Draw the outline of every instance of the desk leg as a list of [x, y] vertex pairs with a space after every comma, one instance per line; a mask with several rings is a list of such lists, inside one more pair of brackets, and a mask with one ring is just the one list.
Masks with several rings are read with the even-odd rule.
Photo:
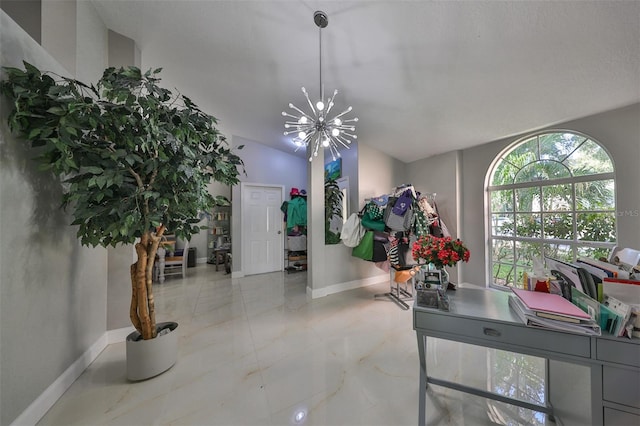
[[603, 398], [603, 365], [597, 364], [590, 367], [591, 392], [592, 410], [591, 417], [593, 426], [600, 426], [604, 424], [604, 410], [602, 402]]
[[[544, 385], [545, 397], [545, 404], [551, 411], [552, 407], [550, 399], [550, 363], [549, 358], [545, 358], [545, 381]], [[555, 418], [552, 411], [548, 414], [548, 418], [551, 422], [555, 422]]]
[[417, 334], [418, 346], [419, 359], [420, 363], [419, 384], [419, 411], [418, 426], [424, 426], [426, 421], [425, 411], [426, 399], [427, 378], [426, 367], [426, 358], [425, 354], [426, 346], [426, 336], [425, 336], [418, 332]]

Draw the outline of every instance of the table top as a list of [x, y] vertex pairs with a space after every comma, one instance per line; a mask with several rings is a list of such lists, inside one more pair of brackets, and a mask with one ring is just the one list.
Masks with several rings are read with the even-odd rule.
[[[442, 311], [434, 308], [420, 307], [414, 301], [414, 312], [435, 313], [457, 317], [479, 319], [499, 322], [512, 325], [527, 327], [522, 321], [511, 309], [508, 303], [508, 298], [512, 292], [489, 289], [482, 287], [462, 287], [458, 286], [456, 291], [447, 291], [450, 307], [449, 311]], [[603, 330], [601, 336], [592, 336], [600, 339], [604, 339], [635, 344], [640, 344], [640, 339], [635, 338], [631, 339], [618, 337], [614, 336]]]
[[480, 287], [475, 288], [469, 287], [459, 287], [454, 291], [447, 291], [447, 295], [449, 299], [450, 311], [440, 311], [436, 309], [418, 306], [414, 301], [414, 311], [432, 312], [436, 311], [444, 315], [451, 315], [463, 317], [471, 317], [510, 323], [522, 324], [522, 322], [516, 314], [512, 312], [508, 304], [508, 300], [510, 292], [488, 289]]

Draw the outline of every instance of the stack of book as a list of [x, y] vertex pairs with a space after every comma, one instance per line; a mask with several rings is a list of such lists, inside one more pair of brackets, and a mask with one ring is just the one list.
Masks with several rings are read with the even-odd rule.
[[529, 291], [521, 289], [512, 288], [513, 294], [509, 298], [509, 304], [511, 308], [524, 323], [528, 326], [589, 335], [601, 335], [601, 329], [596, 320], [566, 299], [559, 295], [548, 293]]
[[620, 279], [629, 279], [630, 277], [629, 271], [627, 271], [619, 266], [611, 263], [585, 257], [579, 257], [575, 264], [578, 266], [586, 269], [593, 275], [601, 279], [607, 278]]

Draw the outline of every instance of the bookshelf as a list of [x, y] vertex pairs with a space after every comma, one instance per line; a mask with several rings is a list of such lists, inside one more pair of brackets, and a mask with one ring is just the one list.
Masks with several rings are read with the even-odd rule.
[[231, 206], [215, 206], [212, 210], [208, 223], [207, 242], [207, 263], [218, 265], [225, 263], [227, 259], [222, 256], [228, 256], [231, 250]]

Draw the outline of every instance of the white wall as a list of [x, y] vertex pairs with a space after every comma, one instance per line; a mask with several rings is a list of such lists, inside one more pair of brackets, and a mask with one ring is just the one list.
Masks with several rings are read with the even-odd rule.
[[[48, 52], [73, 76], [77, 75], [76, 66], [77, 62], [76, 53], [78, 39], [76, 31], [77, 14], [76, 9], [77, 4], [76, 0], [58, 0], [54, 1], [42, 1], [42, 34], [41, 45]], [[80, 64], [82, 68], [86, 64]]]
[[[423, 193], [436, 193], [436, 202], [439, 214], [450, 233], [452, 237], [456, 237], [460, 236], [457, 228], [457, 216], [459, 213], [457, 202], [457, 187], [458, 173], [456, 162], [457, 152], [454, 151], [411, 163], [407, 167], [407, 180], [413, 184], [415, 188]], [[459, 282], [459, 278], [457, 272], [457, 268], [449, 268], [451, 282]]]
[[94, 83], [98, 81], [102, 76], [104, 70], [107, 66], [108, 61], [107, 52], [108, 45], [107, 32], [107, 28], [101, 20], [91, 2], [82, 1], [76, 3], [77, 25], [76, 50], [76, 77], [79, 81]]
[[[311, 258], [311, 267], [316, 269], [310, 288], [312, 297], [318, 297], [345, 290], [388, 280], [390, 276], [370, 262], [351, 256], [352, 249], [341, 244], [323, 246], [323, 251], [319, 264], [317, 259]], [[394, 187], [406, 182], [406, 165], [373, 148], [359, 143], [354, 154], [357, 158], [357, 169], [350, 160], [343, 163], [343, 168], [351, 175], [357, 176], [357, 192], [351, 196], [351, 212], [358, 212], [364, 204], [363, 199], [387, 193]]]
[[42, 22], [41, 17], [41, 0], [32, 0], [28, 1], [20, 0], [2, 0], [0, 3], [0, 7], [34, 39], [37, 43], [41, 43]]
[[407, 182], [407, 164], [393, 158], [375, 149], [361, 143], [358, 148], [358, 159], [359, 205], [358, 210], [364, 206], [364, 199], [386, 194], [393, 188]]
[[141, 53], [134, 40], [124, 36], [112, 30], [108, 30], [108, 46], [109, 66], [117, 68], [132, 66], [140, 67]]
[[[0, 231], [2, 242], [0, 249], [0, 378], [0, 424], [7, 425], [12, 422], [75, 361], [106, 332], [107, 255], [105, 249], [93, 249], [81, 247], [76, 237], [76, 228], [69, 226], [71, 217], [59, 209], [60, 185], [47, 174], [38, 172], [30, 158], [32, 154], [23, 143], [8, 132], [6, 121], [9, 107], [3, 97], [0, 103]], [[57, 61], [30, 37], [4, 13], [0, 10], [0, 61], [3, 66], [22, 67], [23, 59], [42, 69], [50, 70], [63, 75], [69, 75]]]

